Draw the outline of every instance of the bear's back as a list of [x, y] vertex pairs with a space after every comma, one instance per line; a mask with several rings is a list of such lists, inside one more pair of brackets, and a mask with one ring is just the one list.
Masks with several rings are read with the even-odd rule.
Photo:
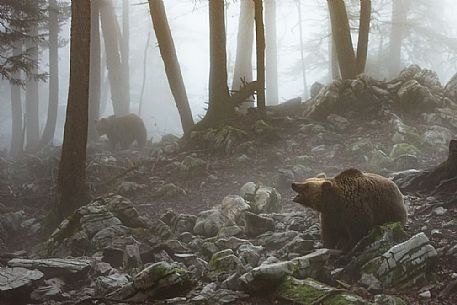
[[129, 145], [136, 140], [140, 148], [145, 145], [147, 138], [147, 132], [143, 121], [140, 117], [135, 114], [128, 114], [123, 116], [112, 116], [106, 119], [109, 121], [109, 130], [106, 132], [109, 139], [116, 143], [120, 143], [125, 148]]
[[394, 182], [384, 177], [375, 174], [363, 173], [355, 169], [351, 169], [342, 173], [334, 178], [336, 186], [339, 190], [339, 196], [342, 205], [344, 217], [348, 220], [355, 223], [365, 223], [370, 226], [377, 225], [389, 222], [406, 222], [406, 209], [405, 211], [403, 196]]

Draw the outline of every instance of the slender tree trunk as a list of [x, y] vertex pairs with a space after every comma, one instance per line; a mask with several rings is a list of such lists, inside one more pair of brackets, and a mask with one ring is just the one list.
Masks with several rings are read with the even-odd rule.
[[235, 64], [232, 86], [232, 91], [238, 91], [242, 86], [242, 78], [247, 82], [251, 82], [253, 79], [252, 55], [253, 51], [254, 35], [254, 2], [251, 0], [240, 1], [240, 13], [237, 40], [237, 44]]
[[[21, 88], [19, 85], [15, 85], [11, 84], [11, 106], [12, 130], [11, 137], [10, 156], [16, 156], [23, 152], [23, 142], [22, 129], [23, 127], [22, 114]], [[23, 42], [19, 40], [20, 41], [15, 42], [14, 45], [13, 56], [19, 56], [23, 51]], [[14, 73], [13, 78], [17, 80], [21, 79], [21, 72], [17, 71], [19, 72]]]
[[99, 4], [98, 1], [91, 1], [91, 43], [90, 66], [89, 113], [88, 129], [89, 127], [88, 137], [90, 142], [94, 142], [98, 136], [95, 128], [95, 122], [100, 116], [101, 83], [101, 53], [100, 20]]
[[143, 78], [141, 90], [140, 95], [139, 105], [138, 114], [141, 118], [142, 113], [144, 94], [146, 84], [147, 72], [147, 68], [148, 52], [150, 44], [151, 36], [151, 32], [149, 32], [144, 51], [143, 62]]
[[335, 80], [341, 79], [341, 75], [339, 66], [338, 62], [338, 58], [336, 49], [335, 44], [333, 40], [333, 36], [332, 34], [331, 41], [331, 57], [332, 75], [332, 79]]
[[265, 0], [265, 21], [266, 43], [266, 105], [276, 105], [279, 103], [278, 84], [278, 67], [277, 44], [276, 4], [276, 0]]
[[100, 3], [100, 16], [106, 54], [108, 73], [110, 83], [112, 103], [113, 103], [113, 108], [115, 115], [124, 115], [129, 113], [129, 94], [125, 84], [127, 84], [125, 76], [122, 69], [121, 55], [119, 45], [118, 31], [119, 27], [114, 11], [111, 0], [98, 0]]
[[187, 134], [193, 127], [194, 123], [191, 110], [189, 104], [185, 86], [181, 71], [180, 65], [177, 57], [176, 50], [168, 22], [164, 5], [162, 0], [149, 0], [149, 4], [151, 17], [158, 43], [161, 56], [165, 66], [165, 70], [171, 91], [174, 97], [175, 101], [181, 120], [182, 127], [185, 134]]
[[129, 0], [123, 0], [122, 4], [123, 4], [122, 24], [123, 26], [122, 32], [121, 49], [121, 60], [122, 64], [123, 74], [125, 78], [125, 89], [127, 90], [128, 98], [130, 102], [130, 66], [129, 62], [130, 54], [130, 45], [129, 47], [130, 39], [130, 17]]
[[253, 0], [255, 4], [256, 45], [257, 80], [258, 84], [257, 95], [257, 107], [261, 113], [266, 113], [265, 94], [265, 33], [263, 17], [263, 4], [262, 0]]
[[88, 112], [89, 90], [90, 62], [91, 6], [91, 0], [80, 0], [76, 1], [72, 1], [71, 9], [72, 13], [71, 26], [70, 69], [70, 81], [69, 92], [62, 150], [58, 180], [58, 184], [59, 204], [57, 209], [58, 219], [63, 219], [69, 215], [83, 204], [87, 198], [85, 180], [87, 132], [88, 130]]
[[368, 45], [370, 26], [371, 15], [372, 5], [371, 0], [360, 0], [360, 17], [359, 32], [357, 50], [357, 74], [364, 73], [367, 59]]
[[[39, 143], [39, 105], [38, 82], [33, 76], [27, 76], [26, 89], [26, 135], [27, 141], [26, 150], [32, 150], [36, 149]], [[26, 39], [26, 49], [29, 51], [30, 57], [37, 65], [31, 70], [32, 74], [36, 75], [38, 74], [38, 62], [39, 58], [38, 53], [38, 43], [32, 39]], [[34, 25], [29, 34], [34, 37], [38, 37], [38, 25]]]
[[[100, 109], [100, 116], [106, 113], [106, 109], [108, 105], [108, 101], [111, 94], [111, 90], [110, 85], [107, 68], [106, 57], [106, 52], [102, 51], [101, 52], [101, 88]], [[105, 48], [101, 48], [101, 50], [104, 49]]]
[[303, 29], [302, 18], [301, 1], [297, 0], [297, 4], [299, 21], [299, 33], [300, 45], [301, 65], [302, 72], [303, 90], [304, 98], [307, 99], [309, 95], [309, 93], [306, 74], [306, 69], [304, 53]]
[[59, 53], [58, 55], [59, 47], [59, 8], [56, 0], [49, 0], [49, 98], [47, 122], [46, 123], [41, 140], [41, 145], [45, 145], [52, 144], [54, 139], [56, 127], [59, 102]]
[[402, 43], [405, 33], [405, 27], [404, 25], [407, 19], [407, 14], [409, 7], [409, 0], [393, 0], [392, 3], [392, 17], [391, 21], [392, 23], [390, 36], [389, 59], [389, 77], [392, 78], [396, 77], [402, 69], [401, 57]]
[[332, 32], [337, 54], [341, 75], [343, 79], [353, 79], [357, 76], [356, 59], [352, 43], [351, 34], [344, 0], [327, 0], [329, 8], [331, 20]]
[[209, 0], [209, 15], [210, 37], [210, 64], [209, 87], [209, 97], [208, 110], [204, 120], [212, 124], [216, 123], [222, 120], [233, 112], [233, 107], [229, 102], [229, 93], [227, 83], [227, 65], [226, 42], [226, 36], [224, 18], [224, 1], [218, 0]]
[[[330, 11], [329, 14], [329, 20], [328, 24], [329, 30], [329, 50], [328, 48], [329, 56], [329, 77], [330, 81], [339, 79], [341, 78], [340, 73], [338, 62], [337, 54], [333, 36], [331, 24]], [[301, 0], [296, 0], [299, 1]]]

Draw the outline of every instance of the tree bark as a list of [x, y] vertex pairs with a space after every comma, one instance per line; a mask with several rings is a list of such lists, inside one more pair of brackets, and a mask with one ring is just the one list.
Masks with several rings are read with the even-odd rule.
[[335, 80], [337, 80], [341, 78], [340, 73], [338, 62], [337, 54], [333, 37], [333, 35], [330, 27], [329, 46], [329, 77], [330, 81]]
[[218, 0], [209, 0], [209, 15], [210, 37], [210, 64], [209, 87], [209, 95], [208, 110], [206, 115], [204, 121], [212, 125], [221, 121], [232, 113], [234, 109], [229, 100], [229, 94], [227, 82], [227, 65], [226, 42], [226, 37], [224, 17], [224, 13], [225, 9], [224, 5], [224, 1]]
[[101, 53], [100, 20], [99, 1], [91, 1], [91, 28], [90, 71], [89, 106], [88, 137], [90, 142], [96, 142], [97, 134], [95, 126], [95, 122], [100, 116], [101, 85]]
[[187, 134], [193, 127], [194, 123], [191, 110], [189, 104], [187, 94], [182, 75], [180, 65], [178, 60], [175, 46], [167, 18], [163, 0], [149, 0], [149, 5], [152, 22], [158, 43], [161, 56], [165, 66], [165, 70], [171, 91], [175, 100], [176, 106], [180, 115], [181, 123], [184, 133]]
[[114, 11], [111, 0], [98, 0], [100, 3], [100, 17], [106, 53], [108, 76], [110, 83], [111, 92], [114, 114], [117, 115], [124, 115], [129, 113], [129, 94], [126, 85], [126, 78], [123, 72], [119, 44], [119, 37], [118, 32], [119, 26]]
[[148, 52], [150, 44], [151, 36], [151, 32], [149, 32], [144, 51], [143, 60], [143, 77], [140, 95], [139, 106], [138, 110], [138, 114], [141, 118], [142, 114], [143, 105], [145, 86], [146, 86], [147, 72]]
[[264, 114], [266, 113], [265, 92], [265, 33], [263, 17], [263, 4], [262, 0], [253, 0], [255, 4], [256, 45], [257, 80], [258, 84], [257, 95], [257, 106], [260, 112]]
[[[26, 88], [25, 118], [26, 134], [26, 150], [32, 150], [36, 149], [39, 143], [39, 105], [38, 82], [33, 75], [38, 75], [38, 65], [39, 61], [38, 50], [38, 43], [32, 39], [27, 39], [25, 44], [31, 58], [36, 64], [31, 71], [32, 75], [27, 77]], [[38, 26], [36, 23], [28, 34], [33, 37], [38, 37]]]
[[392, 78], [396, 77], [402, 69], [401, 57], [402, 43], [405, 33], [405, 23], [407, 18], [407, 14], [409, 7], [409, 0], [393, 0], [392, 3], [392, 11], [390, 40], [389, 55], [389, 62], [388, 67], [389, 73], [389, 77]]
[[[18, 85], [11, 84], [11, 108], [12, 130], [11, 137], [10, 156], [16, 156], [23, 152], [23, 140], [22, 131], [23, 125], [21, 93], [21, 87]], [[19, 40], [14, 43], [13, 56], [19, 56], [23, 51], [23, 42]], [[21, 77], [21, 72], [17, 71], [13, 76], [13, 79], [19, 80]]]
[[265, 0], [265, 16], [266, 48], [266, 105], [276, 105], [279, 103], [278, 84], [278, 72], [277, 39], [276, 0]]
[[130, 41], [130, 30], [129, 26], [130, 22], [130, 12], [128, 0], [123, 0], [122, 5], [123, 5], [122, 13], [123, 11], [122, 18], [122, 25], [123, 25], [122, 29], [121, 52], [121, 58], [123, 74], [125, 79], [125, 90], [127, 90], [128, 98], [129, 102], [130, 100], [130, 60], [129, 62], [130, 56], [130, 49], [129, 45]]
[[301, 1], [297, 0], [298, 15], [299, 23], [299, 33], [300, 47], [301, 67], [302, 71], [303, 91], [303, 96], [306, 100], [307, 99], [309, 95], [309, 93], [306, 74], [306, 69], [304, 53], [303, 29], [302, 18]]
[[55, 134], [59, 102], [59, 53], [58, 55], [59, 47], [59, 8], [56, 0], [49, 0], [49, 98], [47, 120], [41, 140], [41, 145], [48, 145], [53, 143]]
[[58, 193], [59, 197], [57, 211], [57, 215], [60, 220], [65, 218], [82, 205], [84, 204], [87, 197], [85, 181], [86, 175], [85, 171], [86, 167], [86, 151], [88, 124], [88, 109], [90, 65], [91, 5], [91, 0], [79, 0], [77, 1], [72, 1], [71, 8], [72, 13], [71, 26], [70, 71], [70, 80], [68, 100], [61, 159], [58, 180]]
[[357, 74], [362, 74], [365, 70], [367, 59], [368, 44], [370, 27], [371, 15], [372, 5], [371, 0], [360, 0], [360, 15], [359, 32], [357, 50]]
[[251, 82], [253, 79], [252, 55], [253, 51], [254, 35], [254, 2], [251, 0], [240, 1], [240, 13], [237, 38], [237, 44], [235, 64], [232, 86], [232, 91], [238, 91], [242, 86], [242, 78], [247, 82]]
[[357, 76], [356, 59], [353, 47], [348, 18], [345, 4], [343, 0], [327, 0], [329, 9], [332, 29], [332, 35], [333, 37], [338, 59], [341, 75], [343, 79], [353, 79]]

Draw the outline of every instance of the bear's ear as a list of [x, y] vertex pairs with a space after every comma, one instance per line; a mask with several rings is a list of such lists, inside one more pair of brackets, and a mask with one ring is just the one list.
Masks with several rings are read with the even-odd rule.
[[332, 188], [332, 182], [330, 181], [327, 181], [323, 182], [321, 186], [322, 190], [328, 190]]
[[323, 178], [323, 179], [327, 178], [325, 173], [320, 173], [315, 177], [318, 178]]

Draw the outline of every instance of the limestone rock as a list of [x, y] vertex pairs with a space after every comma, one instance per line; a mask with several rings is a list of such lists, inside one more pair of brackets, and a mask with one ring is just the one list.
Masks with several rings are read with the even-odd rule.
[[257, 214], [264, 213], [269, 213], [280, 212], [282, 209], [281, 196], [277, 190], [273, 188], [261, 186], [256, 184], [252, 182], [248, 182], [241, 188], [240, 193], [241, 197], [245, 199], [250, 206], [252, 212]]
[[382, 284], [384, 288], [393, 287], [406, 288], [424, 284], [429, 279], [428, 268], [433, 260], [433, 258], [437, 256], [437, 252], [433, 246], [431, 246], [427, 236], [423, 233], [419, 233], [403, 243], [396, 245], [380, 256], [373, 259], [362, 267], [362, 273], [366, 273], [374, 275]]

